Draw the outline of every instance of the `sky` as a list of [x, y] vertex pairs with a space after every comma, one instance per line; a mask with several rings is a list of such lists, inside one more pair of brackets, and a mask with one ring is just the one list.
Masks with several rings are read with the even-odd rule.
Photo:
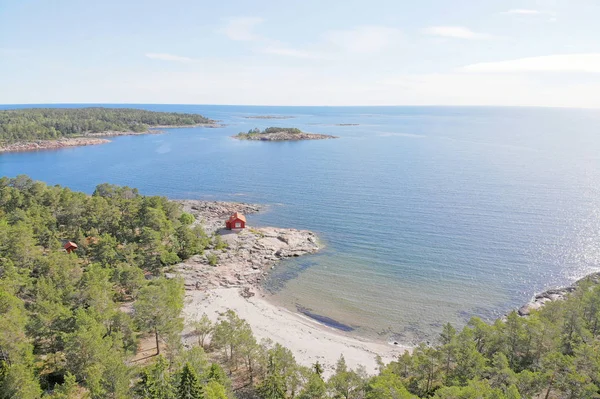
[[171, 0], [167, 1], [149, 0], [0, 0], [0, 104], [85, 103], [153, 103], [274, 105], [490, 105], [600, 108], [600, 0], [277, 0]]

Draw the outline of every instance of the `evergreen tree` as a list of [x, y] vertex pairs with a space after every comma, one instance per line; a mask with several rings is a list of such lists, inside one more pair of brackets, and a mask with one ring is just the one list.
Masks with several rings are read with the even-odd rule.
[[264, 379], [258, 387], [257, 391], [261, 399], [286, 399], [286, 393], [284, 381], [282, 377], [278, 372], [278, 368], [274, 361], [273, 356], [269, 356], [267, 369], [267, 373]]
[[222, 385], [216, 381], [210, 380], [204, 387], [204, 394], [203, 399], [228, 399], [226, 388]]
[[161, 336], [166, 337], [168, 342], [175, 343], [178, 341], [178, 334], [183, 330], [183, 324], [180, 314], [183, 308], [183, 298], [184, 294], [183, 283], [179, 280], [172, 280], [161, 278], [154, 281], [140, 291], [138, 299], [135, 304], [135, 317], [141, 328], [154, 334], [157, 354], [160, 354], [160, 349], [159, 340]]
[[181, 373], [179, 385], [178, 390], [177, 399], [203, 399], [203, 391], [202, 386], [196, 373], [192, 367], [186, 362]]
[[173, 380], [168, 370], [168, 364], [166, 360], [163, 356], [159, 355], [154, 364], [144, 369], [138, 389], [141, 397], [148, 399], [176, 399], [176, 393], [173, 384]]

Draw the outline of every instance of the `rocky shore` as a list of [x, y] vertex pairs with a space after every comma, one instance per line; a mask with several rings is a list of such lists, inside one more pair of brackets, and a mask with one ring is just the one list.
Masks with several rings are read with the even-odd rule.
[[204, 124], [166, 126], [153, 126], [146, 131], [142, 132], [124, 131], [110, 131], [95, 133], [87, 133], [78, 137], [67, 137], [54, 140], [45, 140], [23, 141], [11, 143], [0, 143], [0, 153], [7, 152], [18, 152], [59, 149], [70, 147], [104, 144], [110, 142], [106, 137], [111, 137], [131, 135], [154, 134], [160, 134], [165, 133], [159, 129], [174, 128], [187, 128], [196, 127], [217, 128], [223, 126], [217, 123], [202, 123]]
[[[199, 321], [204, 313], [214, 322], [227, 310], [231, 309], [248, 322], [258, 340], [266, 339], [276, 342], [290, 349], [299, 363], [308, 367], [318, 361], [323, 367], [326, 378], [334, 373], [336, 361], [342, 353], [350, 368], [364, 367], [367, 373], [374, 374], [378, 371], [377, 355], [389, 363], [410, 347], [364, 340], [347, 335], [341, 330], [327, 326], [310, 317], [290, 311], [266, 300], [266, 295], [259, 287], [266, 273], [284, 259], [317, 252], [321, 247], [317, 236], [310, 231], [272, 227], [252, 227], [252, 214], [265, 209], [255, 204], [185, 200], [181, 200], [184, 210], [195, 215], [196, 223], [202, 225], [207, 233], [218, 235], [228, 247], [223, 249], [212, 248], [173, 267], [170, 275], [183, 277], [186, 289], [186, 298], [183, 312], [186, 325], [184, 332], [184, 344], [190, 345], [186, 332], [192, 331], [194, 321]], [[224, 221], [235, 211], [244, 213], [248, 220], [247, 228], [237, 233], [223, 229]], [[216, 256], [216, 264], [209, 262]]]
[[[185, 211], [194, 215], [197, 223], [201, 224], [207, 233], [218, 235], [227, 248], [219, 249], [208, 249], [201, 255], [196, 255], [174, 267], [173, 272], [182, 276], [188, 289], [206, 289], [218, 287], [246, 287], [246, 293], [256, 289], [268, 271], [283, 259], [317, 252], [320, 248], [317, 236], [311, 231], [270, 227], [253, 228], [250, 224], [238, 233], [224, 229], [224, 222], [234, 211], [249, 215], [261, 210], [261, 206], [244, 203], [237, 203], [183, 200], [178, 202], [182, 204]], [[211, 265], [211, 259], [214, 264], [216, 258], [216, 265]]]
[[555, 289], [551, 289], [535, 295], [532, 300], [518, 309], [517, 313], [521, 316], [529, 316], [532, 311], [538, 310], [546, 304], [546, 303], [555, 301], [564, 300], [569, 294], [573, 292], [584, 282], [591, 282], [594, 284], [600, 284], [600, 273], [593, 273], [577, 281], [573, 284], [569, 286]]
[[60, 149], [70, 147], [94, 145], [102, 144], [110, 142], [109, 140], [100, 138], [77, 137], [79, 138], [64, 138], [56, 140], [42, 140], [22, 142], [18, 142], [6, 144], [0, 144], [0, 153], [7, 152], [16, 152], [31, 151], [55, 149]]
[[282, 131], [278, 132], [269, 133], [251, 134], [245, 134], [233, 136], [232, 137], [239, 140], [264, 141], [289, 141], [312, 140], [316, 140], [331, 139], [338, 138], [337, 136], [300, 132], [302, 133], [293, 133]]
[[185, 128], [201, 127], [210, 128], [218, 128], [224, 126], [212, 121], [211, 123], [203, 123], [191, 125], [160, 125], [152, 126], [147, 130], [142, 132], [126, 131], [110, 131], [94, 133], [86, 133], [83, 137], [108, 137], [123, 136], [132, 135], [155, 134], [160, 134], [165, 133], [160, 129]]

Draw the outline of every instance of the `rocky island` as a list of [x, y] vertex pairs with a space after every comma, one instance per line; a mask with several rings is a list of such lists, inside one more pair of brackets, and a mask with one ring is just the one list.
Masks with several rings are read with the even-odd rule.
[[269, 141], [288, 141], [311, 140], [317, 140], [337, 138], [337, 136], [309, 133], [304, 132], [297, 128], [270, 127], [261, 131], [257, 128], [249, 130], [247, 133], [241, 132], [239, 134], [231, 137], [240, 140]]
[[102, 137], [139, 134], [160, 133], [159, 128], [197, 127], [195, 126], [217, 127], [217, 122], [198, 114], [166, 112], [158, 112], [128, 108], [116, 108], [90, 107], [88, 108], [31, 108], [7, 110], [0, 111], [0, 152], [30, 151], [48, 149], [58, 149], [68, 147], [103, 144], [110, 141]]

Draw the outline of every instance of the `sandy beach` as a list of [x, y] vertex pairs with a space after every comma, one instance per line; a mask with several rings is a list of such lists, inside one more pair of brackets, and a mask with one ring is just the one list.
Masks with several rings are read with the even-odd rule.
[[241, 297], [239, 288], [217, 288], [204, 291], [187, 291], [183, 314], [187, 323], [199, 319], [205, 312], [213, 322], [218, 318], [219, 314], [231, 309], [250, 324], [257, 340], [269, 339], [290, 349], [299, 363], [309, 367], [317, 361], [324, 365], [325, 376], [331, 375], [337, 359], [343, 354], [349, 367], [355, 368], [363, 364], [369, 374], [374, 374], [378, 368], [375, 359], [377, 354], [387, 363], [410, 348], [405, 346], [388, 344], [362, 340], [321, 324], [309, 318], [272, 304], [259, 294], [249, 298]]
[[[249, 227], [236, 233], [223, 229], [223, 222], [233, 212], [242, 212], [248, 216], [260, 211], [261, 207], [255, 204], [190, 200], [179, 200], [185, 211], [194, 215], [197, 223], [202, 225], [207, 233], [219, 235], [228, 247], [222, 249], [208, 248], [203, 255], [196, 255], [174, 267], [170, 273], [184, 278], [186, 290], [185, 307], [183, 313], [186, 325], [184, 340], [193, 338], [185, 338], [193, 322], [200, 319], [205, 312], [213, 322], [229, 308], [249, 323], [258, 341], [269, 339], [290, 349], [300, 364], [310, 366], [318, 361], [324, 366], [326, 376], [330, 375], [339, 357], [343, 354], [348, 365], [353, 368], [363, 365], [370, 374], [376, 373], [376, 358], [377, 354], [388, 363], [410, 347], [364, 340], [318, 322], [304, 315], [290, 311], [268, 301], [268, 296], [260, 288], [261, 281], [282, 259], [315, 253], [322, 247], [316, 235], [311, 231], [272, 227]], [[208, 256], [216, 256], [218, 263], [212, 266], [208, 260]]]

